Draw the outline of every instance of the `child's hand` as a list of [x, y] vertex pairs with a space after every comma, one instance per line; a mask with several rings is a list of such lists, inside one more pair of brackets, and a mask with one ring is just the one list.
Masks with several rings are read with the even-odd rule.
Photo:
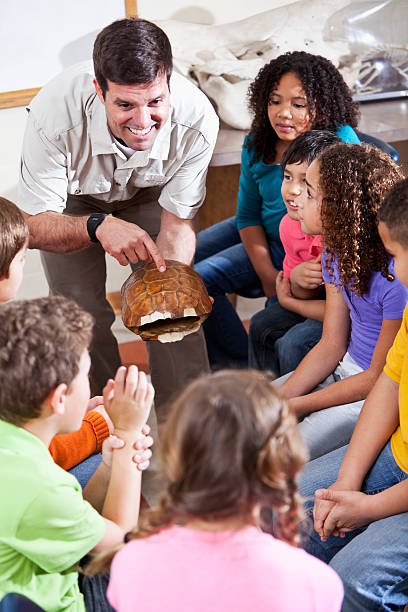
[[[334, 508], [335, 502], [315, 494], [315, 500], [313, 509], [314, 527], [315, 531], [323, 538], [324, 534], [324, 523], [331, 510]], [[340, 490], [344, 490], [348, 488], [337, 481], [336, 480], [326, 491]]]
[[[142, 434], [139, 438], [133, 445], [135, 451], [132, 459], [136, 464], [137, 469], [144, 471], [149, 467], [152, 454], [150, 448], [153, 444], [153, 438], [148, 435], [150, 431], [150, 427], [146, 425], [142, 427]], [[103, 442], [102, 449], [102, 459], [104, 464], [110, 469], [112, 464], [112, 457], [114, 449], [122, 448], [124, 446], [125, 442], [116, 436], [111, 435]]]
[[276, 279], [276, 292], [280, 305], [285, 308], [289, 309], [290, 302], [293, 298], [289, 279], [284, 277], [283, 273], [284, 272], [280, 271]]
[[89, 400], [86, 412], [89, 412], [96, 409], [97, 407], [102, 405], [103, 407], [103, 396], [95, 396]]
[[323, 281], [322, 275], [321, 254], [319, 254], [316, 258], [299, 264], [292, 269], [290, 275], [291, 281], [303, 289], [307, 289], [309, 290], [318, 288]]
[[96, 412], [100, 414], [105, 420], [107, 424], [109, 431], [110, 434], [112, 434], [114, 430], [114, 427], [112, 422], [108, 414], [103, 405], [102, 403], [102, 405], [98, 405], [97, 407], [92, 409], [93, 412]]
[[154, 397], [154, 390], [151, 384], [147, 380], [145, 373], [141, 371], [133, 364], [127, 369], [123, 365], [118, 369], [114, 381], [109, 379], [103, 391], [104, 405], [113, 423], [115, 432], [121, 438], [124, 434], [141, 430], [142, 426], [146, 423]]
[[369, 496], [359, 491], [339, 491], [331, 489], [320, 489], [315, 492], [315, 497], [319, 500], [331, 505], [331, 509], [324, 520], [319, 534], [322, 541], [326, 541], [330, 535], [336, 535], [344, 538], [345, 533], [354, 530], [367, 524], [373, 520], [370, 509], [370, 502], [372, 502], [374, 496]]

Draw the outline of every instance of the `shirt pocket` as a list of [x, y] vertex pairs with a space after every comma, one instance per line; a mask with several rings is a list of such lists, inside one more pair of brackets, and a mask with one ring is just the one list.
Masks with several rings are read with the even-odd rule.
[[152, 173], [141, 173], [136, 170], [133, 173], [130, 182], [135, 186], [139, 188], [143, 188], [157, 186], [161, 186], [167, 183], [169, 178], [162, 174]]
[[112, 183], [103, 176], [100, 176], [93, 180], [88, 178], [72, 180], [68, 184], [67, 192], [71, 195], [96, 195], [100, 194], [109, 193], [112, 187]]

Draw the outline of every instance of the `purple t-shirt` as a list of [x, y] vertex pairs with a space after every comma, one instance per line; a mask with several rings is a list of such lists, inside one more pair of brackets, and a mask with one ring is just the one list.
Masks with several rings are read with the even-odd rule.
[[[389, 281], [379, 272], [374, 272], [371, 277], [368, 290], [361, 298], [357, 296], [347, 288], [340, 287], [350, 311], [351, 325], [351, 335], [348, 348], [348, 352], [358, 365], [365, 370], [370, 366], [372, 357], [381, 328], [383, 319], [391, 320], [402, 318], [404, 309], [408, 299], [408, 289], [397, 279]], [[339, 282], [336, 260], [333, 262], [334, 280], [326, 266], [327, 260], [327, 255], [323, 255], [322, 262], [323, 278], [325, 282], [335, 284]], [[389, 265], [389, 271], [393, 274], [394, 264], [393, 258]]]

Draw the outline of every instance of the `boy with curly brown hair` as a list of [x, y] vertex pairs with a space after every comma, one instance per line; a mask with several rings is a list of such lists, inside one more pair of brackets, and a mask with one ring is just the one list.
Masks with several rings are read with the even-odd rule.
[[102, 462], [83, 491], [75, 477], [56, 465], [47, 449], [56, 434], [68, 434], [77, 430], [81, 425], [90, 398], [89, 375], [90, 360], [88, 350], [92, 335], [93, 318], [75, 303], [61, 296], [12, 302], [0, 307], [0, 487], [3, 495], [0, 513], [0, 597], [9, 592], [17, 592], [30, 598], [45, 610], [83, 611], [88, 610], [111, 610], [104, 593], [106, 577], [83, 579], [79, 586], [76, 565], [85, 554], [122, 542], [125, 533], [137, 523], [140, 499], [141, 474], [134, 462], [133, 445], [140, 435], [149, 413], [154, 393], [144, 374], [134, 366], [119, 368], [114, 381], [110, 379], [104, 389], [104, 404], [113, 423], [116, 443], [104, 443]]

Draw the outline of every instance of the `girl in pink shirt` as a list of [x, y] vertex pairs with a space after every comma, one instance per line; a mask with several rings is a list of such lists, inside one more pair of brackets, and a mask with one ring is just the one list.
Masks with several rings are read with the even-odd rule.
[[[127, 544], [113, 557], [108, 594], [110, 604], [119, 612], [132, 612], [140, 607], [145, 612], [192, 610], [196, 612], [246, 612], [250, 610], [277, 612], [334, 612], [340, 610], [343, 594], [342, 583], [332, 569], [297, 547], [300, 500], [297, 493], [297, 476], [305, 460], [304, 448], [296, 430], [295, 420], [265, 374], [260, 372], [228, 370], [205, 376], [191, 384], [175, 403], [161, 436], [162, 463], [168, 484], [156, 508], [144, 515], [138, 527], [126, 535]], [[112, 558], [112, 552], [94, 561], [90, 571], [106, 570]]]

